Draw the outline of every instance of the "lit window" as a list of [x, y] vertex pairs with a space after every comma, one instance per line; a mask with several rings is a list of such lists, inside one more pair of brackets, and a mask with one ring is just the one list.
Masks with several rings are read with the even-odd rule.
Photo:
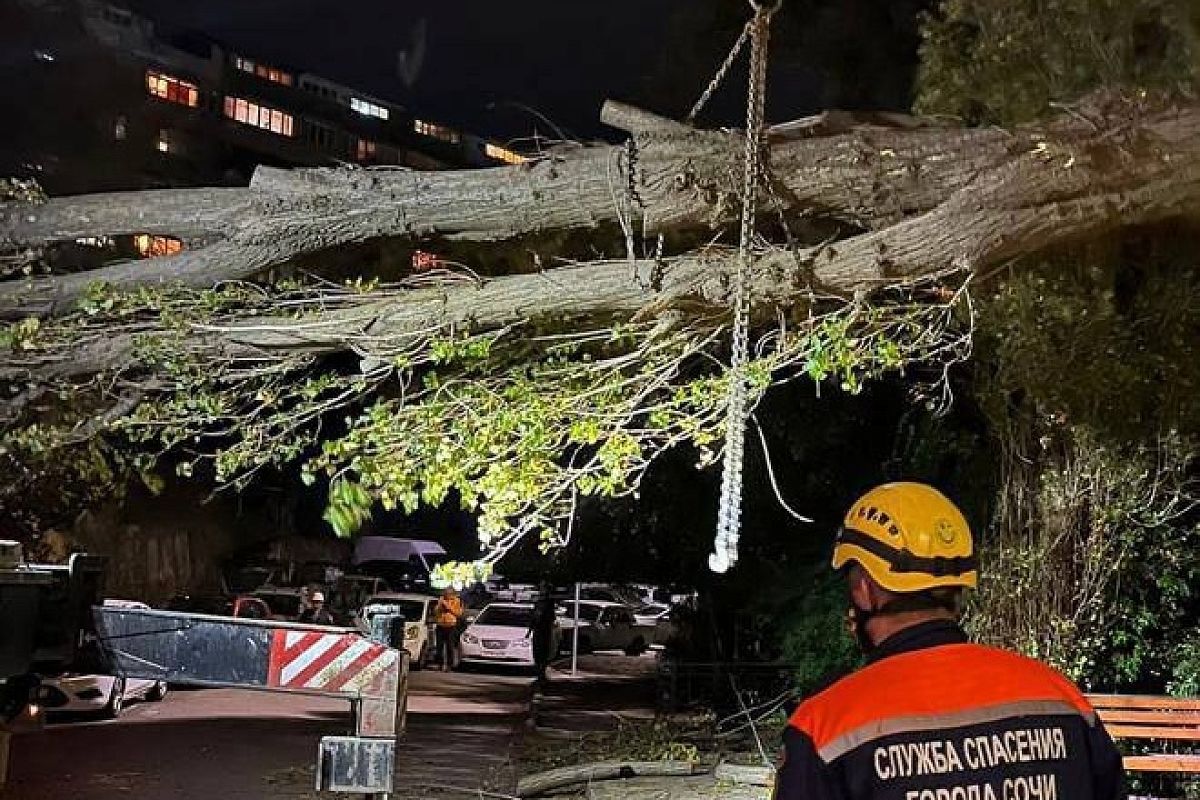
[[437, 254], [421, 250], [415, 250], [412, 256], [412, 269], [415, 271], [424, 271], [434, 269], [443, 266], [443, 261]]
[[294, 81], [292, 75], [285, 71], [262, 64], [257, 63], [251, 60], [235, 55], [234, 60], [235, 67], [242, 71], [272, 82], [292, 87]]
[[156, 148], [160, 153], [167, 154], [178, 154], [182, 152], [182, 148], [181, 143], [176, 133], [168, 129], [161, 129], [156, 140]]
[[461, 137], [459, 133], [453, 129], [417, 119], [414, 122], [414, 131], [420, 134], [436, 139], [453, 144], [457, 144], [461, 141]]
[[134, 235], [134, 244], [137, 251], [143, 258], [150, 258], [177, 254], [183, 251], [183, 242], [175, 237], [146, 234]]
[[389, 120], [389, 109], [380, 105], [363, 100], [355, 97], [350, 97], [350, 106], [352, 110], [363, 115], [375, 117], [384, 120]]
[[522, 164], [529, 160], [526, 157], [505, 148], [489, 143], [485, 144], [485, 152], [488, 157], [510, 164]]
[[82, 237], [75, 240], [77, 245], [100, 248], [112, 248], [115, 243], [111, 236], [90, 236], [88, 237]]
[[171, 102], [193, 107], [198, 107], [199, 94], [198, 86], [164, 74], [152, 71], [147, 71], [147, 91], [154, 96]]
[[238, 122], [289, 137], [293, 135], [294, 120], [292, 116], [279, 110], [271, 109], [241, 98], [226, 96], [224, 104], [224, 112], [225, 116]]
[[367, 161], [375, 159], [377, 152], [377, 145], [375, 142], [359, 138], [357, 141], [356, 155], [357, 161]]

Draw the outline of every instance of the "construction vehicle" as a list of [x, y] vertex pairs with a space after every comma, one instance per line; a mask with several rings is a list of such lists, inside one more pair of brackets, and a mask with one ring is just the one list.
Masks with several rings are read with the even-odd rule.
[[70, 671], [105, 671], [118, 676], [205, 687], [233, 687], [339, 697], [351, 703], [352, 729], [347, 736], [324, 736], [318, 747], [316, 789], [384, 796], [392, 790], [395, 744], [405, 725], [408, 655], [390, 644], [403, 644], [403, 618], [382, 616], [374, 620], [377, 639], [351, 629], [106, 605], [102, 603], [104, 558], [75, 553], [67, 566], [26, 564], [17, 543], [0, 541], [0, 787], [6, 775], [8, 744], [12, 733], [39, 726], [44, 707], [64, 704], [67, 698], [42, 680]]

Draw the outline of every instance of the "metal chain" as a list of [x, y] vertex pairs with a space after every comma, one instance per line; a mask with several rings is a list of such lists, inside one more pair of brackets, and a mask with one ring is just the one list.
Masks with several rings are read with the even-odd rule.
[[693, 106], [685, 121], [689, 125], [693, 123], [700, 112], [723, 81], [745, 44], [751, 36], [755, 20], [751, 18], [746, 24], [731, 50], [703, 93]]
[[732, 352], [721, 492], [714, 549], [709, 558], [709, 568], [716, 573], [724, 573], [737, 562], [741, 519], [743, 468], [748, 396], [745, 369], [749, 354], [750, 264], [756, 218], [756, 207], [765, 129], [764, 117], [767, 58], [771, 17], [780, 4], [769, 7], [750, 0], [755, 13], [749, 25], [751, 44], [750, 74], [747, 103], [743, 196], [738, 259], [733, 288]]

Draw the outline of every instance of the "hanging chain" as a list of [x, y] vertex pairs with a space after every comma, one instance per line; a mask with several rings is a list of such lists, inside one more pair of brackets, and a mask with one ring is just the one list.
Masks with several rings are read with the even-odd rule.
[[772, 14], [779, 8], [779, 2], [769, 6], [750, 0], [755, 15], [749, 23], [751, 49], [744, 162], [743, 200], [738, 257], [733, 288], [732, 350], [721, 491], [714, 550], [709, 559], [709, 567], [713, 572], [724, 573], [737, 562], [741, 516], [743, 467], [748, 395], [745, 371], [749, 353], [750, 266], [756, 218], [756, 202], [761, 172], [765, 127], [764, 116], [769, 25]]
[[720, 86], [745, 44], [751, 36], [755, 21], [752, 17], [746, 24], [737, 40], [724, 61], [703, 93], [694, 105], [685, 119], [685, 123], [692, 125], [698, 115], [708, 102], [713, 94]]

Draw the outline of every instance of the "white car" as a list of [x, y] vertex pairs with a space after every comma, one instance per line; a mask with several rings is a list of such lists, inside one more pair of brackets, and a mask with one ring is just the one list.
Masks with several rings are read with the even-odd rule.
[[659, 603], [649, 603], [641, 607], [637, 608], [633, 611], [634, 618], [637, 625], [643, 627], [654, 627], [658, 624], [660, 620], [666, 619], [670, 612], [670, 606]]
[[419, 594], [384, 592], [373, 595], [363, 606], [354, 619], [354, 626], [366, 634], [371, 634], [371, 618], [390, 607], [398, 607], [405, 620], [404, 649], [409, 653], [411, 670], [421, 670], [434, 655], [435, 643], [435, 625], [434, 614], [437, 598]]
[[[638, 626], [629, 608], [622, 604], [613, 602], [582, 600], [579, 604], [579, 652], [591, 652], [597, 650], [621, 650], [630, 655], [639, 655], [651, 645], [652, 635], [647, 629]], [[559, 623], [563, 630], [563, 645], [569, 648], [572, 643], [575, 620], [575, 601], [571, 600], [562, 605], [559, 615]]]
[[[461, 659], [463, 663], [486, 664], [507, 664], [517, 666], [535, 666], [531, 628], [533, 620], [533, 605], [526, 603], [491, 603], [482, 610], [461, 636]], [[553, 630], [550, 650], [552, 654], [557, 652], [560, 634], [557, 624]]]
[[[55, 678], [46, 679], [42, 682], [60, 689], [68, 698], [68, 704], [50, 710], [51, 713], [64, 712], [85, 712], [96, 713], [108, 718], [115, 718], [120, 715], [127, 701], [135, 699], [157, 702], [165, 698], [168, 688], [167, 682], [98, 674], [66, 674]], [[149, 610], [149, 606], [143, 602], [109, 599], [105, 599], [103, 604], [107, 607], [141, 610]]]

